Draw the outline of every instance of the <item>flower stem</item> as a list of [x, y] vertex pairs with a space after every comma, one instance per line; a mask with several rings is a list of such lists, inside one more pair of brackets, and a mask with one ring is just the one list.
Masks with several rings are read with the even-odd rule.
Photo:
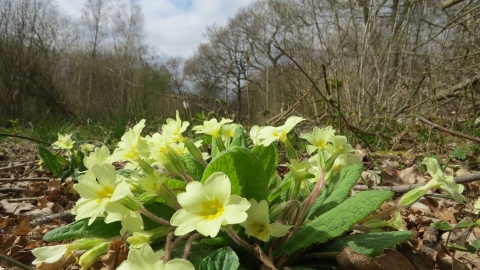
[[188, 254], [194, 240], [200, 237], [201, 237], [201, 235], [197, 233], [195, 233], [189, 238], [185, 246], [185, 249], [182, 258], [186, 260], [188, 256]]
[[156, 216], [150, 212], [145, 208], [142, 206], [139, 210], [140, 213], [159, 223], [166, 226], [171, 226], [170, 222], [167, 221], [161, 218]]
[[228, 226], [226, 229], [226, 231], [231, 238], [239, 245], [243, 247], [248, 251], [251, 252], [253, 251], [250, 245], [238, 236], [233, 230], [231, 226]]

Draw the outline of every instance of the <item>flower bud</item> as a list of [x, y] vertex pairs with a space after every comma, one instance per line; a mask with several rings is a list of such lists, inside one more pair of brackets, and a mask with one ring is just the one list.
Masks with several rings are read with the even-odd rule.
[[412, 204], [419, 200], [422, 196], [426, 194], [426, 191], [423, 186], [420, 186], [410, 191], [402, 196], [399, 202], [399, 206], [407, 206]]
[[133, 196], [129, 195], [131, 196], [126, 196], [119, 200], [118, 202], [130, 210], [134, 211], [138, 211], [142, 206], [142, 204], [136, 200]]
[[105, 254], [107, 252], [109, 245], [110, 244], [105, 242], [98, 245], [97, 245], [83, 254], [79, 259], [78, 263], [81, 267], [81, 269], [88, 269], [97, 261], [99, 257]]

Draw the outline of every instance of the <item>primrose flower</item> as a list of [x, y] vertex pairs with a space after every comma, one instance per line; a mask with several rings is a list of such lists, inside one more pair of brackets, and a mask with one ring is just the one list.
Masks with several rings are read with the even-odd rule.
[[333, 144], [330, 144], [326, 145], [325, 149], [335, 158], [342, 154], [347, 154], [355, 151], [355, 150], [351, 145], [347, 143], [347, 138], [344, 136], [331, 135], [329, 139], [329, 141]]
[[142, 244], [139, 249], [130, 249], [127, 259], [121, 263], [117, 270], [136, 270], [140, 269], [145, 270], [194, 270], [194, 267], [189, 261], [181, 259], [175, 259], [171, 260], [165, 264], [160, 258], [153, 250], [150, 245], [146, 244]]
[[187, 120], [182, 122], [179, 116], [179, 112], [177, 109], [176, 114], [176, 120], [170, 118], [166, 120], [167, 124], [162, 126], [162, 129], [163, 133], [169, 133], [169, 137], [175, 142], [182, 142], [184, 138], [183, 137], [181, 133], [183, 133], [187, 128], [190, 124]]
[[47, 263], [49, 264], [54, 263], [60, 260], [69, 256], [73, 253], [73, 250], [70, 250], [68, 244], [61, 244], [63, 245], [50, 246], [35, 248], [32, 252], [32, 254], [37, 258], [31, 263], [35, 265], [39, 263]]
[[111, 164], [103, 163], [104, 164], [94, 163], [86, 174], [79, 177], [78, 183], [73, 186], [81, 196], [76, 205], [72, 210], [72, 214], [76, 215], [76, 220], [87, 218], [90, 218], [88, 225], [91, 225], [94, 220], [99, 216], [103, 216], [107, 205], [112, 204], [109, 208], [114, 209], [123, 208], [124, 206], [115, 201], [117, 200], [131, 195], [129, 184], [116, 174], [115, 169]]
[[287, 135], [297, 124], [305, 119], [300, 117], [294, 116], [290, 116], [286, 121], [284, 125], [278, 127], [266, 126], [262, 128], [258, 131], [258, 139], [264, 140], [260, 142], [265, 146], [270, 145], [273, 141], [278, 140], [282, 141], [282, 143], [285, 143], [287, 139]]
[[428, 190], [435, 189], [440, 189], [448, 193], [456, 202], [461, 203], [467, 202], [466, 201], [465, 197], [461, 194], [464, 190], [464, 186], [455, 182], [453, 176], [445, 176], [437, 160], [433, 158], [425, 158], [423, 162], [427, 167], [427, 169], [432, 177], [432, 178], [426, 185], [418, 187], [410, 191], [401, 197], [398, 205], [405, 206], [412, 204], [426, 194]]
[[51, 264], [63, 259], [67, 259], [75, 250], [84, 250], [93, 248], [95, 246], [104, 242], [102, 239], [94, 238], [89, 238], [87, 239], [80, 239], [73, 242], [69, 244], [64, 244], [53, 246], [48, 246], [36, 248], [32, 250], [32, 254], [37, 258], [31, 263], [35, 265], [39, 263], [44, 263]]
[[118, 148], [114, 152], [108, 161], [112, 163], [113, 162], [126, 160], [135, 161], [141, 157], [148, 158], [150, 152], [149, 151], [146, 139], [141, 137], [140, 134], [145, 125], [145, 119], [142, 119], [138, 124], [131, 128], [122, 136], [121, 141], [117, 144]]
[[99, 164], [105, 163], [110, 154], [108, 147], [104, 145], [100, 148], [95, 148], [94, 152], [90, 153], [88, 156], [84, 157], [84, 165], [88, 170], [95, 163], [101, 163]]
[[247, 215], [246, 210], [250, 207], [250, 203], [246, 199], [235, 194], [231, 194], [231, 184], [229, 178], [223, 173], [215, 172], [206, 180], [204, 185], [199, 182], [195, 181], [188, 183], [186, 187], [186, 192], [177, 195], [178, 202], [183, 208], [177, 211], [171, 218], [171, 225], [178, 226], [175, 231], [176, 236], [184, 235], [194, 230], [205, 236], [215, 237], [218, 233], [222, 225], [241, 223], [247, 219]]
[[91, 152], [95, 149], [95, 145], [93, 144], [83, 144], [80, 148], [85, 152], [87, 152], [85, 153]]
[[424, 158], [423, 162], [427, 167], [427, 169], [432, 177], [432, 179], [422, 189], [427, 190], [438, 188], [443, 190], [447, 192], [456, 202], [461, 203], [467, 202], [466, 201], [465, 197], [461, 194], [464, 190], [464, 186], [455, 182], [453, 176], [445, 176], [443, 171], [442, 171], [438, 162], [435, 158]]
[[306, 139], [311, 145], [307, 145], [307, 151], [309, 155], [318, 149], [320, 153], [322, 151], [326, 148], [326, 147], [329, 141], [330, 137], [334, 135], [335, 130], [330, 126], [327, 127], [323, 128], [314, 127], [312, 134], [303, 134], [299, 137]]
[[259, 134], [260, 127], [258, 126], [253, 126], [250, 130], [249, 135], [251, 139], [253, 144], [255, 145], [259, 145], [261, 141], [258, 136]]
[[55, 149], [63, 149], [68, 150], [73, 148], [73, 144], [76, 142], [71, 139], [72, 134], [68, 134], [62, 135], [59, 133], [58, 134], [58, 140], [52, 144], [52, 147]]
[[226, 140], [233, 138], [235, 131], [236, 128], [241, 125], [235, 124], [230, 124], [228, 125], [223, 125], [221, 129], [222, 129], [222, 135], [225, 141]]
[[306, 161], [303, 161], [299, 162], [299, 161], [295, 159], [291, 159], [293, 160], [290, 160], [291, 164], [288, 163], [286, 164], [287, 166], [295, 177], [297, 178], [295, 179], [302, 179], [308, 172], [310, 168], [310, 163]]
[[336, 171], [341, 171], [343, 168], [355, 163], [360, 163], [361, 161], [360, 157], [358, 155], [350, 153], [346, 154], [342, 154], [338, 155], [333, 164], [331, 170]]
[[219, 138], [219, 133], [221, 129], [224, 124], [233, 122], [233, 120], [229, 119], [222, 118], [222, 119], [219, 123], [214, 117], [213, 119], [205, 121], [203, 125], [198, 125], [193, 127], [192, 130], [198, 131], [195, 133], [201, 133], [205, 134], [210, 135], [214, 138]]
[[284, 225], [277, 222], [271, 224], [269, 219], [268, 204], [266, 200], [262, 200], [259, 204], [253, 197], [250, 201], [251, 207], [247, 211], [248, 216], [246, 220], [239, 224], [245, 228], [245, 233], [250, 236], [252, 236], [266, 242], [269, 240], [270, 236], [277, 237], [281, 237], [285, 236], [288, 232], [291, 226]]

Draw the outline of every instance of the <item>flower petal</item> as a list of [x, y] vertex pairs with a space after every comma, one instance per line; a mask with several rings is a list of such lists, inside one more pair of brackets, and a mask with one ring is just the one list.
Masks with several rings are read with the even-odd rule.
[[209, 220], [201, 218], [197, 221], [195, 225], [195, 229], [201, 234], [205, 236], [216, 237], [219, 231], [224, 220], [224, 218], [223, 217], [219, 217], [211, 220]]
[[234, 194], [230, 196], [230, 200], [228, 202], [224, 207], [224, 211], [223, 216], [226, 221], [226, 224], [237, 224], [242, 222], [246, 220], [248, 216], [246, 212], [246, 210], [250, 208], [251, 204], [246, 199], [239, 196], [239, 195]]
[[220, 172], [216, 172], [209, 176], [204, 185], [204, 189], [205, 195], [208, 200], [212, 200], [217, 199], [222, 205], [226, 204], [230, 197], [231, 191], [231, 184], [229, 179], [224, 173]]
[[178, 203], [185, 209], [190, 212], [202, 212], [202, 207], [200, 202], [207, 201], [204, 190], [204, 186], [200, 182], [194, 181], [187, 184], [186, 188], [186, 192], [178, 194], [177, 197]]
[[188, 212], [184, 209], [180, 209], [173, 215], [170, 221], [171, 225], [174, 226], [178, 226], [175, 231], [175, 235], [179, 236], [184, 235], [194, 230], [195, 230], [195, 225], [203, 219], [200, 216], [192, 214], [193, 213]]
[[192, 263], [187, 260], [181, 259], [173, 259], [166, 263], [165, 268], [167, 270], [194, 270], [194, 267]]

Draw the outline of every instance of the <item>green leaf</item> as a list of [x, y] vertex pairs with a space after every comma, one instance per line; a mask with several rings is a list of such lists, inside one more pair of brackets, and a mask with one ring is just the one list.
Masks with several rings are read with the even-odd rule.
[[40, 156], [44, 162], [45, 167], [51, 172], [58, 177], [60, 177], [63, 175], [63, 171], [62, 167], [54, 155], [48, 149], [41, 145], [38, 145], [38, 152]]
[[190, 154], [189, 153], [185, 153], [183, 157], [184, 161], [185, 161], [187, 173], [195, 180], [197, 181], [201, 181], [203, 173], [205, 169], [205, 168], [202, 163], [201, 163], [197, 160]]
[[455, 225], [454, 228], [455, 229], [468, 228], [472, 226], [479, 226], [476, 223], [468, 221], [463, 221], [465, 222], [461, 222]]
[[479, 251], [480, 249], [480, 241], [478, 240], [472, 240], [471, 242], [474, 247], [475, 247], [476, 251]]
[[[156, 216], [168, 221], [169, 221], [175, 212], [176, 211], [165, 204], [159, 202], [155, 202], [150, 204], [145, 204], [144, 206], [148, 211]], [[145, 231], [154, 229], [165, 225], [162, 225], [155, 221], [147, 217], [142, 214], [142, 216], [144, 223], [144, 229]]]
[[[319, 249], [314, 251], [316, 252], [337, 253], [341, 253], [344, 247], [348, 247], [357, 252], [369, 256], [374, 257], [383, 253], [383, 249], [394, 246], [406, 240], [411, 237], [412, 233], [408, 231], [394, 231], [390, 232], [379, 232], [360, 234], [355, 234], [339, 238], [329, 243], [324, 245]], [[336, 257], [336, 254], [332, 255]]]
[[430, 226], [436, 229], [444, 231], [449, 231], [453, 229], [453, 227], [448, 222], [444, 221], [440, 221], [432, 223], [431, 222]]
[[[62, 182], [68, 177], [73, 174], [73, 173], [79, 166], [77, 162], [77, 157], [73, 154], [70, 160], [70, 162], [69, 167], [67, 171], [63, 172], [61, 179]], [[80, 150], [79, 153], [82, 153]]]
[[219, 152], [219, 150], [216, 142], [215, 139], [212, 138], [211, 141], [211, 156], [213, 160]]
[[335, 207], [344, 201], [347, 196], [349, 195], [352, 188], [356, 183], [362, 172], [364, 167], [361, 163], [356, 163], [342, 169], [339, 173], [335, 174], [331, 179], [330, 178], [323, 188], [320, 194], [309, 211], [307, 215], [306, 219], [312, 218], [316, 216], [319, 216]]
[[339, 205], [304, 226], [277, 250], [274, 255], [278, 256], [284, 253], [290, 255], [299, 250], [310, 246], [315, 243], [324, 243], [331, 239], [338, 237], [347, 231], [355, 224], [363, 218], [380, 207], [383, 202], [391, 198], [394, 193], [390, 191], [380, 190], [370, 190], [357, 193], [355, 196], [349, 198]]
[[479, 250], [476, 247], [468, 244], [465, 244], [465, 246], [461, 246], [456, 244], [449, 244], [448, 247], [449, 248], [456, 250], [466, 252], [475, 253]]
[[229, 177], [231, 184], [232, 194], [237, 194], [248, 199], [255, 198], [258, 202], [268, 197], [268, 179], [263, 168], [262, 161], [255, 155], [251, 153], [249, 149], [241, 147], [235, 147], [235, 148], [221, 152], [214, 158], [206, 168], [202, 180], [202, 184], [206, 181], [210, 175], [216, 172], [223, 172]]
[[137, 172], [136, 170], [128, 169], [118, 169], [120, 170], [116, 170], [116, 174], [120, 175], [126, 178], [131, 178], [129, 177], [133, 174], [136, 174]]
[[465, 160], [467, 157], [467, 155], [463, 148], [457, 147], [454, 151], [450, 152], [450, 155], [454, 158], [461, 160]]
[[281, 197], [282, 199], [287, 198], [281, 195], [285, 195], [288, 196], [288, 190], [291, 186], [292, 185], [292, 181], [294, 181], [294, 177], [293, 173], [289, 172], [281, 182], [279, 186], [274, 189], [269, 195], [268, 198], [268, 202], [270, 203], [274, 202], [276, 198]]
[[248, 145], [244, 131], [242, 127], [240, 126], [239, 126], [235, 129], [234, 134], [234, 135], [230, 144], [229, 149], [232, 149], [232, 147], [242, 147], [247, 148], [248, 146]]
[[109, 238], [117, 236], [120, 236], [121, 224], [119, 221], [113, 222], [108, 224], [104, 222], [103, 218], [98, 218], [88, 227], [88, 222], [89, 218], [86, 218], [55, 229], [47, 233], [43, 238], [44, 241], [51, 242], [57, 242], [67, 240], [83, 238]]
[[224, 247], [215, 251], [201, 261], [198, 270], [236, 270], [239, 266], [239, 259], [235, 252], [229, 247]]
[[252, 149], [252, 153], [259, 157], [259, 158], [263, 163], [264, 171], [265, 169], [267, 179], [271, 179], [274, 175], [276, 171], [278, 164], [278, 151], [276, 145], [273, 143], [266, 147], [262, 145], [258, 145], [256, 146]]
[[[187, 259], [193, 264], [195, 269], [199, 269], [199, 266], [202, 260], [207, 257], [217, 249], [215, 248], [214, 248], [204, 243], [200, 242], [193, 242], [189, 251]], [[184, 242], [180, 242], [172, 251], [171, 254], [172, 258], [182, 258], [185, 249], [186, 243], [188, 241], [182, 241]]]

